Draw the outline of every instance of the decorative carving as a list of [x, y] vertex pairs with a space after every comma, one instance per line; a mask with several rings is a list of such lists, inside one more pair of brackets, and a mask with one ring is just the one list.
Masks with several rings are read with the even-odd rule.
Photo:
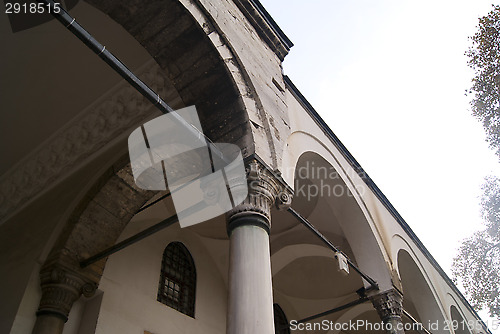
[[246, 199], [227, 214], [228, 222], [228, 232], [232, 229], [235, 221], [243, 217], [252, 215], [260, 217], [259, 221], [269, 230], [271, 220], [270, 213], [272, 205], [276, 203], [277, 207], [282, 209], [291, 203], [292, 193], [284, 184], [281, 178], [270, 171], [261, 163], [258, 160], [254, 159], [247, 163], [246, 169], [248, 188], [248, 195]]
[[246, 167], [247, 181], [258, 181], [261, 175], [261, 170], [264, 168], [255, 160], [251, 161]]
[[[23, 205], [67, 175], [82, 162], [95, 152], [136, 124], [154, 115], [155, 108], [132, 87], [126, 81], [122, 81], [101, 98], [85, 109], [38, 148], [11, 169], [0, 178], [0, 220], [4, 220]], [[152, 88], [162, 96], [166, 96], [168, 92], [166, 87], [170, 85], [163, 71], [154, 61], [150, 61], [137, 71], [138, 75], [146, 80]]]
[[82, 276], [72, 272], [57, 267], [55, 268], [47, 268], [43, 269], [40, 275], [41, 281], [42, 296], [38, 310], [37, 315], [51, 314], [62, 318], [66, 321], [69, 313], [74, 302], [83, 294], [87, 297], [92, 296], [96, 289], [96, 284], [87, 280]]
[[86, 283], [82, 286], [81, 291], [82, 293], [85, 297], [89, 298], [93, 296], [94, 295], [97, 288], [97, 285], [94, 283]]
[[397, 290], [393, 289], [388, 291], [371, 296], [370, 299], [380, 317], [382, 321], [387, 322], [394, 319], [401, 321], [402, 309], [403, 311], [402, 302], [402, 296]]
[[291, 206], [292, 198], [292, 197], [288, 191], [281, 191], [276, 198], [275, 204], [278, 210], [283, 211], [287, 209]]

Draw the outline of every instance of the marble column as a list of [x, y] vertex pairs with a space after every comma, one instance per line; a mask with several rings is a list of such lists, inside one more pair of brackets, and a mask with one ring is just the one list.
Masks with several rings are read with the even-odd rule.
[[244, 202], [228, 213], [228, 221], [227, 225], [230, 242], [229, 279], [227, 334], [274, 334], [273, 305], [269, 236], [271, 225], [270, 212], [272, 205], [276, 204], [282, 208], [291, 203], [291, 194], [285, 190], [282, 182], [257, 161], [251, 161], [247, 166], [248, 196]]

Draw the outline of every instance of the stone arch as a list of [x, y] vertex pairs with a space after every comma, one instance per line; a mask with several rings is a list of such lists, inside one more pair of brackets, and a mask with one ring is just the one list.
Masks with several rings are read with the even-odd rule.
[[[463, 314], [459, 308], [454, 305], [453, 304], [450, 308], [451, 322], [451, 326], [454, 330], [454, 334], [471, 334], [471, 332], [468, 327], [469, 327], [467, 322], [464, 317]], [[473, 328], [475, 324], [472, 324], [472, 328]]]
[[[368, 211], [362, 200], [358, 189], [347, 172], [335, 157], [335, 153], [328, 149], [328, 147], [317, 138], [304, 132], [294, 132], [288, 139], [288, 150], [295, 150], [286, 153], [283, 160], [286, 165], [283, 169], [288, 176], [284, 175], [285, 179], [293, 184], [295, 189], [294, 201], [291, 207], [296, 207], [301, 214], [308, 216], [311, 210], [311, 206], [317, 208], [321, 205], [328, 207], [331, 212], [322, 217], [334, 217], [336, 222], [347, 239], [351, 253], [359, 267], [378, 282], [381, 291], [392, 289], [392, 280], [388, 263], [388, 257], [376, 227], [372, 220]], [[319, 196], [324, 203], [320, 204], [311, 203], [304, 205], [300, 197], [303, 196], [301, 189], [297, 189], [296, 185], [298, 172], [311, 169], [326, 170], [335, 174], [333, 179], [330, 175], [317, 177], [312, 174], [311, 187], [319, 187], [319, 189], [330, 189], [330, 193], [325, 196]], [[313, 221], [312, 223], [321, 230], [328, 232], [328, 222]]]
[[181, 1], [175, 0], [162, 1], [158, 0], [145, 2], [134, 0], [119, 1], [115, 0], [100, 1], [86, 0], [90, 4], [108, 15], [125, 29], [138, 41], [165, 72], [186, 106], [196, 105], [205, 134], [213, 140], [234, 143], [251, 154], [254, 148], [247, 114], [243, 111], [249, 108], [254, 108], [252, 99], [242, 99], [242, 96], [248, 97], [248, 88], [235, 57], [210, 21], [197, 6], [192, 6], [188, 9]]
[[450, 333], [444, 329], [446, 324], [444, 313], [437, 297], [433, 291], [429, 282], [424, 276], [423, 271], [416, 263], [411, 253], [404, 249], [399, 249], [397, 259], [398, 269], [403, 289], [405, 293], [405, 297], [403, 301], [403, 307], [429, 330], [429, 325], [437, 324], [430, 330], [434, 333]]
[[[175, 0], [142, 2], [133, 0], [123, 1], [90, 1], [86, 1], [119, 24], [142, 45], [161, 68], [182, 101], [179, 105], [196, 105], [204, 133], [213, 141], [234, 143], [241, 148], [244, 156], [251, 155], [254, 151], [254, 144], [247, 111], [255, 108], [255, 102], [248, 92], [243, 73], [226, 43], [200, 9], [193, 5], [188, 9], [179, 1]], [[117, 162], [112, 161], [108, 162], [110, 166], [94, 185], [91, 191], [84, 196], [71, 216], [48, 257], [44, 267], [50, 267], [55, 263], [62, 264], [66, 269], [82, 274], [92, 282], [98, 283], [105, 264], [105, 260], [95, 263], [82, 271], [79, 267], [80, 261], [114, 244], [124, 228], [140, 207], [157, 193], [136, 188], [128, 163], [128, 154]]]

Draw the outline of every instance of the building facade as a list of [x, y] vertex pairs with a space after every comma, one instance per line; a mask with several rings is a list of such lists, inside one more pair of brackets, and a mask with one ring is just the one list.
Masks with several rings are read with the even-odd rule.
[[[55, 20], [13, 34], [7, 16], [2, 16], [1, 31], [4, 42], [2, 73], [2, 151], [4, 155], [0, 185], [0, 269], [2, 276], [1, 332], [15, 334], [162, 333], [377, 333], [487, 333], [485, 325], [387, 199], [282, 70], [281, 64], [292, 44], [257, 0], [229, 0], [97, 1], [73, 1], [72, 15], [174, 109], [195, 105], [205, 134], [214, 142], [234, 143], [241, 149], [250, 186], [247, 199], [226, 214], [185, 229], [174, 223], [101, 259], [90, 261], [91, 257], [176, 215], [169, 191], [143, 190], [134, 184], [127, 147], [127, 136], [142, 124], [160, 115], [159, 111]], [[343, 254], [336, 253], [289, 211], [290, 207], [313, 226]], [[344, 256], [353, 262], [348, 274], [338, 266]]]

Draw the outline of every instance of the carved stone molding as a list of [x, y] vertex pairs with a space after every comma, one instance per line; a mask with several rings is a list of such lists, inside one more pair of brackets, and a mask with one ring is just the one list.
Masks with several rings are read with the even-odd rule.
[[63, 268], [51, 266], [51, 267], [42, 269], [40, 274], [42, 295], [37, 313], [37, 315], [51, 315], [59, 317], [66, 321], [73, 304], [82, 294], [87, 297], [92, 296], [96, 289], [97, 285], [80, 275]]
[[271, 223], [271, 209], [274, 204], [280, 210], [286, 209], [291, 204], [292, 194], [291, 190], [285, 185], [279, 175], [272, 172], [256, 159], [253, 159], [247, 163], [246, 168], [248, 191], [248, 195], [246, 199], [227, 214], [228, 228], [229, 233], [237, 224], [236, 221], [242, 222], [242, 218], [252, 216], [260, 222], [259, 225], [261, 225], [269, 231]]
[[286, 191], [281, 191], [276, 198], [275, 203], [277, 209], [281, 211], [285, 211], [286, 210], [291, 206], [292, 198], [291, 192], [288, 190], [284, 190]]
[[[59, 180], [63, 179], [94, 153], [116, 138], [123, 135], [126, 131], [140, 122], [156, 114], [156, 109], [132, 87], [126, 81], [122, 81], [102, 97], [85, 109], [24, 159], [17, 164], [0, 178], [0, 222], [6, 219], [28, 202], [48, 189]], [[154, 61], [150, 61], [137, 71], [138, 76], [144, 79], [150, 87], [168, 100], [173, 90], [167, 90], [170, 84], [164, 72]]]
[[258, 4], [253, 1], [245, 0], [237, 0], [235, 3], [250, 22], [257, 32], [280, 59], [282, 62], [288, 53], [293, 44], [288, 38], [274, 22], [270, 16], [257, 7]]
[[401, 317], [403, 309], [402, 304], [402, 296], [397, 290], [393, 289], [388, 291], [371, 296], [370, 299], [372, 303], [380, 317], [382, 321], [387, 322], [394, 320], [401, 321]]

